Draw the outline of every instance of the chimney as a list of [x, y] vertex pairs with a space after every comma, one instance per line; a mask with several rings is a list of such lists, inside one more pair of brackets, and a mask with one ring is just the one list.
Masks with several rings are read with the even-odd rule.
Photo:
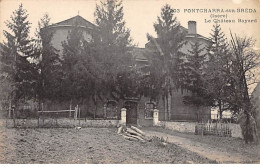
[[196, 21], [188, 21], [188, 34], [197, 34], [196, 27]]

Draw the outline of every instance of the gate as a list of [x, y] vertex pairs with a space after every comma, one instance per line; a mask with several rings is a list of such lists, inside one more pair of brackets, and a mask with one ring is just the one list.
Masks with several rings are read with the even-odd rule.
[[130, 101], [126, 101], [125, 103], [126, 113], [126, 124], [137, 124], [137, 102]]

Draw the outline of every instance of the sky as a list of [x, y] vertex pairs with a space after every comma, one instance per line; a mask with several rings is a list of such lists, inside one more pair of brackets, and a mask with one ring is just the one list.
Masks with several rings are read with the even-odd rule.
[[[160, 13], [161, 9], [167, 2], [173, 8], [180, 11], [175, 15], [182, 26], [187, 27], [187, 21], [192, 20], [197, 22], [197, 32], [203, 36], [208, 37], [214, 23], [205, 23], [205, 19], [209, 20], [212, 13], [188, 13], [188, 9], [233, 9], [237, 10], [238, 8], [247, 9], [255, 9], [256, 13], [213, 13], [223, 15], [227, 14], [227, 19], [257, 19], [257, 23], [225, 23], [220, 25], [229, 38], [229, 28], [232, 32], [242, 36], [246, 35], [257, 38], [256, 48], [260, 48], [260, 0], [123, 0], [124, 12], [124, 16], [126, 23], [126, 27], [131, 30], [131, 36], [136, 44], [140, 47], [143, 47], [147, 41], [146, 34], [148, 33], [155, 36], [153, 25]], [[96, 3], [99, 3], [99, 0], [0, 0], [0, 41], [4, 39], [2, 35], [3, 29], [7, 29], [5, 25], [5, 21], [10, 19], [10, 17], [13, 11], [18, 8], [19, 4], [22, 2], [29, 15], [29, 20], [32, 24], [31, 33], [33, 37], [38, 22], [44, 13], [48, 13], [51, 18], [51, 22], [54, 23], [73, 17], [79, 14], [80, 15], [89, 21], [95, 23], [94, 14]]]
[[[230, 31], [238, 36], [251, 36], [256, 39], [255, 49], [260, 49], [260, 0], [123, 0], [124, 12], [124, 18], [126, 22], [126, 27], [131, 30], [131, 37], [133, 38], [134, 44], [136, 44], [140, 47], [144, 47], [147, 40], [146, 33], [156, 36], [153, 26], [160, 14], [161, 9], [167, 2], [176, 11], [175, 15], [182, 26], [187, 28], [188, 21], [192, 20], [197, 22], [197, 32], [206, 37], [210, 37], [211, 30], [214, 24], [214, 19], [218, 17], [225, 17], [222, 19], [231, 20], [235, 20], [235, 23], [220, 23], [223, 31], [229, 39], [230, 37]], [[17, 9], [20, 3], [23, 3], [24, 8], [28, 11], [29, 16], [28, 18], [31, 23], [31, 36], [33, 37], [39, 20], [42, 18], [45, 13], [49, 14], [52, 23], [56, 23], [75, 16], [78, 14], [90, 22], [95, 23], [94, 15], [96, 3], [99, 3], [99, 0], [0, 0], [0, 43], [4, 40], [2, 31], [8, 29], [5, 25], [5, 21], [10, 19], [12, 12]], [[225, 10], [225, 12], [210, 12], [204, 13], [205, 9], [209, 9], [213, 11], [214, 9]], [[247, 20], [256, 20], [251, 23], [238, 23], [238, 19]], [[192, 9], [199, 9], [203, 12], [192, 12]], [[236, 12], [228, 12], [233, 10]], [[260, 76], [260, 72], [256, 75]]]

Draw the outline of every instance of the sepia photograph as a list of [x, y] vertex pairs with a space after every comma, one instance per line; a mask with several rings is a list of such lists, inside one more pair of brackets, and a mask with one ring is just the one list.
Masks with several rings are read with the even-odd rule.
[[260, 0], [55, 0], [0, 0], [0, 165], [15, 164], [188, 164], [260, 164]]

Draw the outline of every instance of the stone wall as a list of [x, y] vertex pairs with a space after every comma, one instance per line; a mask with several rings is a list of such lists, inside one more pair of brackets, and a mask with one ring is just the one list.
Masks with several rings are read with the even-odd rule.
[[[55, 119], [47, 118], [49, 119], [44, 119], [44, 123], [42, 119], [39, 121], [40, 127], [44, 127], [49, 128], [49, 127], [54, 128], [72, 128], [76, 126], [83, 127], [95, 127], [99, 128], [108, 127], [115, 127], [118, 125], [119, 121], [120, 120], [80, 120], [74, 121], [74, 119], [69, 119], [65, 118], [61, 119], [57, 119], [57, 122]], [[22, 128], [37, 128], [38, 126], [38, 120], [36, 119], [16, 119], [16, 126]], [[5, 121], [6, 127], [10, 128], [14, 127], [14, 124], [12, 119], [9, 119]]]
[[81, 121], [79, 126], [84, 127], [116, 127], [118, 125], [119, 121], [120, 120], [88, 120], [84, 121]]
[[[175, 131], [189, 133], [195, 133], [195, 127], [197, 123], [195, 122], [172, 122], [164, 121], [160, 121], [159, 124], [159, 126]], [[230, 124], [229, 126], [231, 130], [232, 134], [232, 137], [240, 138], [244, 138], [242, 136], [241, 129], [239, 124]]]
[[161, 126], [167, 129], [168, 129], [180, 132], [190, 133], [194, 133], [195, 131], [195, 127], [196, 123], [194, 122], [172, 122], [164, 121], [160, 121], [159, 124], [159, 126]]

